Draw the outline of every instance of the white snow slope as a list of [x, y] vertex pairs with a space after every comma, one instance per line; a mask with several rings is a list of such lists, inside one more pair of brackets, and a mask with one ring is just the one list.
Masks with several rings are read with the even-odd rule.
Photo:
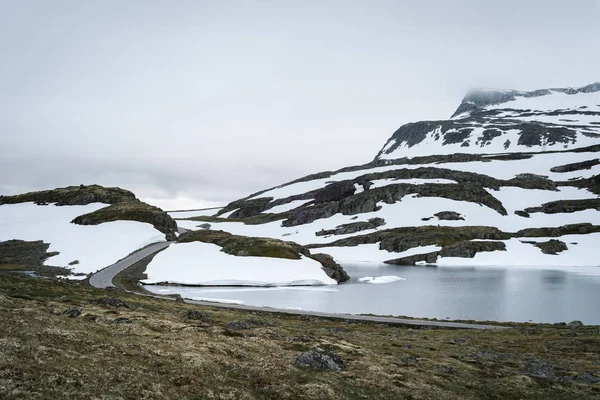
[[[115, 221], [92, 226], [83, 226], [70, 223], [77, 216], [94, 211], [107, 206], [107, 204], [95, 203], [83, 206], [61, 206], [49, 205], [43, 206], [32, 203], [22, 203], [0, 205], [0, 241], [16, 239], [28, 241], [42, 240], [50, 245], [48, 251], [58, 251], [60, 254], [47, 259], [45, 265], [57, 266], [72, 268], [73, 273], [85, 273], [94, 272], [110, 265], [134, 251], [148, 244], [165, 240], [165, 236], [149, 224], [131, 221]], [[76, 260], [80, 262], [70, 267], [68, 263]]]
[[[575, 152], [564, 150], [600, 144], [600, 83], [579, 89], [557, 89], [530, 93], [510, 91], [492, 93], [492, 98], [508, 93], [511, 99], [485, 104], [457, 115], [450, 123], [473, 124], [472, 136], [482, 134], [486, 123], [513, 125], [534, 121], [547, 125], [548, 130], [564, 127], [578, 132], [570, 143], [557, 145], [547, 143], [532, 147], [515, 146], [505, 149], [503, 143], [508, 139], [516, 145], [522, 132], [514, 129], [506, 129], [500, 137], [492, 138], [483, 146], [457, 147], [442, 144], [442, 139], [415, 145], [408, 154], [403, 149], [380, 154], [378, 166], [367, 165], [350, 171], [336, 172], [327, 177], [278, 186], [253, 196], [249, 200], [270, 197], [272, 203], [293, 196], [305, 196], [267, 209], [262, 213], [305, 212], [315, 205], [307, 193], [340, 181], [354, 181], [355, 196], [364, 192], [363, 183], [364, 175], [401, 170], [413, 170], [426, 167], [476, 173], [507, 181], [525, 174], [534, 174], [561, 183], [556, 190], [526, 189], [505, 183], [498, 189], [485, 188], [489, 194], [501, 202], [508, 215], [481, 204], [438, 197], [421, 197], [415, 194], [406, 195], [392, 204], [379, 202], [377, 211], [348, 215], [337, 214], [301, 225], [285, 227], [278, 221], [255, 225], [227, 221], [211, 222], [212, 228], [246, 236], [269, 237], [294, 241], [303, 245], [332, 243], [337, 240], [399, 227], [432, 226], [492, 226], [510, 234], [528, 228], [559, 227], [569, 224], [587, 223], [600, 226], [600, 209], [589, 208], [581, 211], [550, 214], [533, 213], [527, 218], [514, 213], [552, 201], [594, 199], [600, 197], [584, 187], [569, 186], [570, 182], [600, 176], [600, 162], [594, 165], [592, 161], [600, 159], [600, 153], [593, 148]], [[507, 251], [479, 253], [472, 259], [438, 258], [439, 265], [507, 265], [600, 266], [600, 260], [588, 256], [595, 253], [600, 240], [597, 234], [548, 238], [519, 238], [506, 241]], [[379, 250], [379, 243], [347, 247], [328, 246], [314, 250], [331, 254], [336, 261], [345, 263], [364, 262], [379, 262], [416, 254], [421, 254], [441, 250], [436, 246], [415, 247], [400, 254]], [[427, 173], [418, 178], [401, 179], [369, 177], [370, 190], [396, 184], [426, 185], [461, 185], [453, 180], [433, 177], [435, 172]], [[376, 217], [385, 219], [385, 226], [349, 234], [317, 236], [317, 231], [334, 229], [339, 225], [366, 221]], [[482, 155], [481, 161], [451, 162], [449, 157], [428, 160], [419, 164], [408, 164], [417, 160], [397, 158], [415, 155], [452, 154], [458, 152], [470, 152]], [[556, 255], [543, 254], [540, 249], [522, 241], [545, 241], [555, 239], [566, 242], [568, 249]], [[554, 167], [591, 161], [590, 167], [564, 172], [553, 172]], [[531, 157], [520, 159], [493, 159], [493, 154], [517, 152], [528, 152]], [[453, 211], [460, 214], [460, 220], [440, 220], [433, 215], [442, 211]], [[177, 220], [183, 228], [196, 229], [201, 222], [188, 220]], [[482, 113], [476, 118], [471, 118], [471, 114]], [[384, 148], [390, 149], [392, 138]], [[392, 163], [389, 159], [398, 159]]]
[[235, 256], [224, 253], [219, 246], [213, 244], [197, 242], [174, 244], [167, 249], [157, 254], [147, 267], [146, 273], [149, 277], [142, 282], [147, 284], [163, 282], [192, 285], [231, 286], [282, 286], [305, 285], [334, 285], [338, 283], [327, 276], [319, 262], [305, 257], [297, 260], [263, 257], [247, 257]]
[[[419, 123], [428, 130], [423, 137], [416, 138], [408, 125], [401, 127], [386, 143], [378, 155], [378, 159], [385, 160], [437, 154], [472, 153], [510, 153], [514, 152], [556, 150], [588, 146], [598, 143], [600, 136], [600, 82], [584, 88], [574, 89], [550, 89], [533, 92], [503, 91], [488, 90], [475, 92], [466, 96], [460, 109], [466, 110], [446, 121], [432, 121]], [[528, 135], [535, 131], [535, 135], [540, 135], [541, 140], [534, 144], [530, 141], [520, 141], [522, 134]], [[567, 129], [570, 133], [562, 140], [554, 140], [558, 129]], [[490, 135], [495, 130], [498, 135]], [[532, 129], [531, 125], [535, 125], [537, 129]]]

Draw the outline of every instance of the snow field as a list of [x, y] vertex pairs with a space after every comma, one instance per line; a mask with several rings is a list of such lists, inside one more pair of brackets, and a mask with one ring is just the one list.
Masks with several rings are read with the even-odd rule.
[[[61, 254], [47, 259], [45, 265], [68, 267], [75, 273], [90, 273], [109, 266], [137, 249], [149, 244], [166, 240], [163, 235], [150, 224], [131, 221], [114, 221], [92, 226], [83, 226], [70, 223], [77, 216], [104, 208], [108, 204], [94, 203], [83, 206], [60, 206], [50, 205], [42, 206], [30, 203], [0, 205], [0, 241], [15, 239], [29, 241], [42, 240], [50, 245], [48, 252], [57, 251]], [[76, 265], [68, 266], [69, 263], [76, 260], [80, 261]]]
[[145, 284], [164, 282], [192, 285], [245, 286], [281, 286], [304, 285], [334, 285], [338, 283], [327, 276], [319, 262], [305, 257], [299, 260], [295, 260], [263, 257], [242, 257], [230, 255], [222, 252], [220, 247], [213, 244], [197, 242], [175, 244], [157, 254], [148, 266], [146, 272], [148, 279], [144, 280]]

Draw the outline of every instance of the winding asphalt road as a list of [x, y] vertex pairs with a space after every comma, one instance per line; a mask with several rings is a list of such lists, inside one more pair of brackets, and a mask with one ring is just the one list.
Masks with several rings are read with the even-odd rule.
[[[309, 311], [295, 310], [290, 310], [234, 304], [227, 304], [203, 301], [185, 299], [184, 301], [189, 304], [240, 310], [266, 312], [336, 319], [400, 325], [443, 328], [466, 329], [475, 329], [479, 330], [490, 329], [507, 329], [503, 326], [427, 320], [410, 319], [365, 315], [341, 314]], [[166, 248], [174, 242], [158, 242], [150, 245], [128, 256], [114, 264], [94, 274], [90, 279], [90, 284], [97, 288], [103, 288], [114, 287], [112, 280], [117, 274], [127, 268], [146, 257]], [[143, 294], [146, 296], [174, 300], [172, 297]], [[130, 293], [140, 294], [135, 292]]]
[[105, 268], [93, 275], [90, 279], [90, 284], [97, 288], [104, 288], [116, 286], [112, 282], [113, 278], [120, 272], [139, 261], [168, 247], [168, 246], [174, 242], [158, 242], [145, 247], [140, 250], [133, 253], [112, 265]]

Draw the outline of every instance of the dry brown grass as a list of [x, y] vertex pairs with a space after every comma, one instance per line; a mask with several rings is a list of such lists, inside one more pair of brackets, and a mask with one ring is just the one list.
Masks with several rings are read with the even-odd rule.
[[[201, 307], [164, 300], [87, 288], [72, 284], [0, 274], [0, 399], [141, 399], [360, 399], [453, 399], [560, 398], [587, 399], [600, 397], [600, 384], [577, 383], [572, 379], [584, 372], [600, 377], [600, 337], [597, 327], [570, 328], [541, 325], [515, 325], [514, 329], [497, 331], [425, 330], [281, 315]], [[293, 362], [300, 353], [316, 346], [341, 354], [346, 364], [341, 372], [319, 372], [294, 367]], [[559, 381], [527, 376], [527, 365], [533, 361], [552, 364], [563, 378]], [[115, 295], [129, 303], [132, 309], [103, 307], [89, 304], [89, 299]], [[202, 310], [210, 316], [210, 322], [189, 320], [184, 316], [191, 310]], [[250, 329], [232, 331], [226, 327], [229, 322], [252, 320]], [[82, 316], [67, 318], [62, 312], [71, 307], [82, 307]], [[132, 323], [118, 325], [116, 318], [127, 318]]]

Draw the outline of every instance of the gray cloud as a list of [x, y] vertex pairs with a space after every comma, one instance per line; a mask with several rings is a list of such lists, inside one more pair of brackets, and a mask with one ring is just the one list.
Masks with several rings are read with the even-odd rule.
[[0, 192], [6, 193], [91, 182], [127, 187], [143, 198], [170, 206], [219, 204], [315, 172], [369, 161], [398, 126], [414, 120], [448, 118], [468, 88], [475, 86], [504, 87], [523, 89], [582, 85], [599, 80], [600, 8], [597, 1], [561, 2], [515, 2], [441, 1], [415, 5], [392, 1], [360, 2], [181, 1], [75, 2], [22, 1], [0, 3], [0, 48], [3, 58], [0, 68]]

